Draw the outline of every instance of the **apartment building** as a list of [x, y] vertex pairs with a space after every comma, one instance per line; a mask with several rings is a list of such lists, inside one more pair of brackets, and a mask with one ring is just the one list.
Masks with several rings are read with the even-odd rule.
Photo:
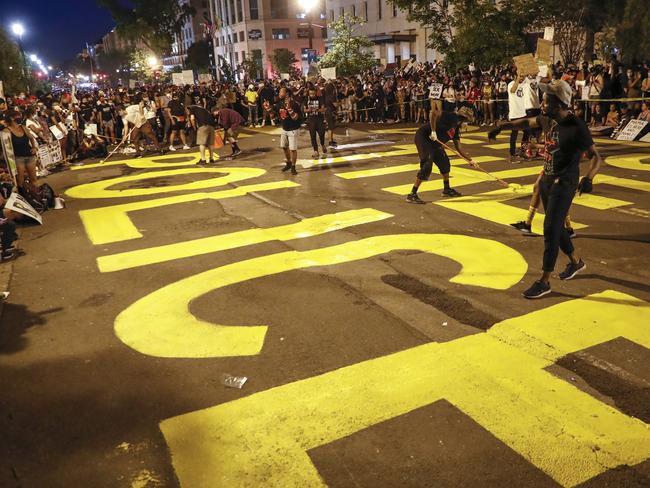
[[169, 55], [163, 58], [163, 66], [168, 69], [177, 66], [182, 66], [187, 56], [187, 51], [192, 44], [204, 38], [206, 34], [205, 29], [205, 24], [210, 18], [210, 11], [209, 0], [179, 0], [179, 2], [189, 5], [195, 9], [195, 14], [187, 20], [182, 28], [180, 33], [174, 35], [174, 39], [170, 48]]
[[274, 49], [286, 48], [292, 51], [300, 62], [303, 73], [307, 70], [309, 57], [313, 54], [322, 55], [324, 51], [324, 41], [327, 36], [325, 13], [325, 0], [213, 0], [213, 14], [217, 28], [214, 35], [215, 59], [224, 58], [234, 68], [250, 55], [259, 67], [258, 78], [272, 77], [273, 72], [269, 58]]
[[[331, 22], [346, 14], [354, 15], [363, 19], [367, 22], [359, 29], [359, 33], [365, 34], [372, 40], [375, 58], [383, 65], [404, 61], [412, 58], [418, 61], [432, 61], [440, 58], [434, 50], [426, 48], [425, 40], [428, 35], [428, 29], [407, 20], [407, 13], [402, 11], [386, 0], [326, 0], [326, 7], [327, 21]], [[327, 43], [332, 43], [330, 38]]]

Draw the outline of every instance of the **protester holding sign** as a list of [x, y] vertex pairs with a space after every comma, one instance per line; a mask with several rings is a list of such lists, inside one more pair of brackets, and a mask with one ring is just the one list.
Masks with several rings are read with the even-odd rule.
[[37, 176], [36, 171], [37, 165], [35, 156], [38, 149], [38, 143], [31, 133], [22, 125], [18, 124], [13, 115], [6, 115], [4, 119], [4, 123], [11, 136], [11, 140], [13, 147], [17, 172], [16, 179], [18, 187], [23, 187], [26, 182], [26, 175], [31, 186], [35, 185], [37, 181]]

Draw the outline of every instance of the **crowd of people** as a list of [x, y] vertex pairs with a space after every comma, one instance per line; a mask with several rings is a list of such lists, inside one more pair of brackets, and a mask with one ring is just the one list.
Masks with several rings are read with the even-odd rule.
[[[231, 144], [232, 158], [241, 154], [237, 138], [241, 127], [281, 126], [281, 142], [286, 162], [283, 170], [296, 174], [298, 135], [304, 126], [309, 132], [313, 159], [323, 156], [337, 147], [335, 136], [337, 124], [428, 123], [433, 112], [456, 112], [465, 108], [465, 118], [480, 126], [493, 126], [500, 121], [524, 119], [538, 115], [540, 110], [539, 77], [518, 75], [515, 66], [493, 66], [486, 70], [469, 68], [450, 73], [436, 63], [409, 63], [399, 68], [378, 69], [356, 76], [326, 80], [322, 78], [251, 81], [240, 83], [215, 82], [181, 86], [166, 84], [143, 85], [131, 88], [105, 86], [89, 90], [69, 90], [58, 93], [17, 94], [0, 100], [0, 125], [10, 132], [16, 158], [16, 185], [30, 201], [42, 201], [37, 180], [49, 172], [35, 156], [41, 144], [58, 144], [63, 163], [81, 164], [84, 159], [105, 158], [114, 147], [138, 157], [145, 151], [144, 141], [155, 151], [163, 152], [200, 146], [200, 164], [213, 164], [217, 129], [223, 129], [223, 139]], [[588, 124], [594, 134], [615, 136], [632, 118], [650, 122], [649, 101], [642, 98], [650, 97], [649, 65], [624, 66], [613, 58], [610, 62], [563, 66], [560, 62], [548, 68], [551, 77], [565, 81], [571, 89], [573, 113]], [[544, 156], [538, 130], [511, 131], [509, 156], [512, 163]], [[3, 231], [3, 256], [11, 257], [11, 246], [4, 238], [14, 234]], [[3, 226], [8, 226], [19, 217], [4, 209]], [[8, 186], [7, 170], [1, 176]], [[524, 135], [518, 145], [519, 131]]]

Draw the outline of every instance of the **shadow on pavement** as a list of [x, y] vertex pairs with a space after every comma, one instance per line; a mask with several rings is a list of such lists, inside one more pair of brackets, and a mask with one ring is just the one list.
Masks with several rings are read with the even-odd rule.
[[27, 340], [23, 337], [27, 330], [34, 326], [43, 325], [47, 322], [43, 316], [63, 310], [62, 307], [54, 308], [39, 312], [34, 312], [29, 310], [26, 305], [10, 303], [4, 303], [0, 323], [0, 354], [6, 354], [16, 352], [24, 348], [27, 344]]

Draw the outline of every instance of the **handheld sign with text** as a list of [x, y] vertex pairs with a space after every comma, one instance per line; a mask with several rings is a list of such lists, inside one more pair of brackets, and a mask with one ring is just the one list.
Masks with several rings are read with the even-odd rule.
[[630, 120], [621, 132], [617, 136], [616, 140], [623, 141], [633, 141], [640, 133], [644, 129], [648, 122], [640, 120], [634, 119], [635, 120]]
[[434, 99], [440, 99], [441, 97], [442, 92], [443, 88], [443, 84], [439, 83], [433, 83], [429, 88], [429, 98]]
[[551, 63], [552, 61], [553, 42], [549, 40], [542, 39], [538, 39], [536, 53], [535, 57], [540, 61], [547, 63]]
[[321, 76], [326, 80], [335, 79], [336, 77], [336, 67], [331, 67], [329, 68], [321, 68]]
[[43, 221], [41, 215], [20, 195], [14, 191], [11, 195], [7, 200], [5, 204], [5, 208], [19, 213], [27, 216], [35, 220], [42, 225]]
[[513, 57], [513, 60], [517, 68], [518, 74], [523, 75], [528, 75], [537, 76], [539, 71], [539, 67], [535, 59], [532, 54], [529, 53]]

